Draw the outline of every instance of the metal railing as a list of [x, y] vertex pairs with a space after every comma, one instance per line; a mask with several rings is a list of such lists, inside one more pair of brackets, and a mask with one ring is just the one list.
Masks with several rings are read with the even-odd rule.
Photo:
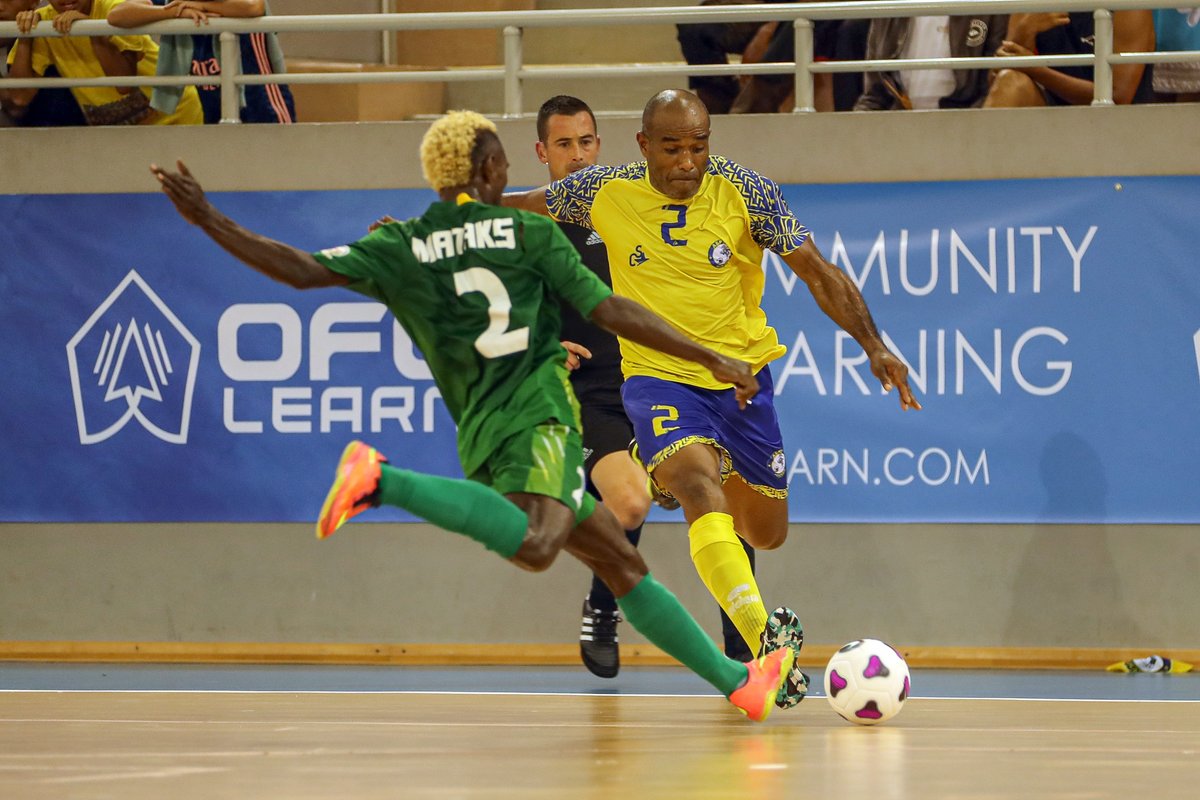
[[[939, 69], [996, 69], [1006, 67], [1035, 67], [1090, 66], [1094, 68], [1094, 106], [1112, 106], [1112, 66], [1122, 64], [1174, 63], [1200, 60], [1200, 51], [1113, 53], [1112, 11], [1162, 9], [1165, 0], [872, 0], [868, 2], [830, 2], [733, 6], [628, 8], [570, 10], [274, 16], [250, 19], [213, 18], [203, 30], [219, 36], [222, 63], [240, 64], [238, 34], [257, 32], [379, 32], [384, 35], [400, 31], [497, 29], [503, 31], [503, 66], [402, 71], [244, 75], [224, 68], [219, 77], [223, 123], [238, 123], [238, 86], [278, 83], [303, 84], [492, 81], [502, 83], [505, 117], [521, 116], [524, 80], [544, 78], [621, 78], [671, 76], [793, 74], [796, 83], [794, 112], [814, 112], [814, 75], [828, 73]], [[814, 63], [813, 55], [813, 21], [950, 15], [1005, 14], [1043, 11], [1094, 12], [1095, 44], [1093, 55], [1043, 55], [1011, 57], [867, 60]], [[778, 20], [795, 26], [795, 61], [751, 64], [693, 65], [660, 62], [575, 66], [524, 65], [523, 30], [529, 28], [727, 22], [762, 22]], [[119, 29], [99, 21], [80, 21], [72, 29], [72, 35], [89, 36], [142, 34], [193, 35], [198, 30], [191, 20], [172, 20], [135, 28]], [[114, 85], [114, 77], [5, 79], [0, 85], [6, 88], [40, 88]], [[212, 85], [214, 76], [120, 77], [120, 86]], [[15, 23], [0, 22], [0, 37], [50, 37], [60, 35], [44, 22], [28, 34], [18, 34]]]

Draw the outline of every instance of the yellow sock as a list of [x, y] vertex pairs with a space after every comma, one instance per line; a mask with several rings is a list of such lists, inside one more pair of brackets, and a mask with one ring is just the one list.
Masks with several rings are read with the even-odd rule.
[[711, 512], [697, 519], [690, 527], [689, 534], [691, 557], [703, 582], [742, 635], [753, 653], [757, 653], [761, 635], [767, 620], [767, 614], [747, 556], [734, 530], [732, 516], [723, 513]]

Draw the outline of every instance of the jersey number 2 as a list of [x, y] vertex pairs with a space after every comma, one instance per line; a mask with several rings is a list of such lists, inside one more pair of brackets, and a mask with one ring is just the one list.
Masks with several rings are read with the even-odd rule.
[[687, 206], [681, 205], [665, 205], [662, 209], [674, 212], [677, 216], [676, 220], [672, 222], [666, 222], [661, 225], [661, 234], [663, 241], [669, 245], [678, 247], [687, 245], [687, 239], [674, 239], [673, 230], [682, 230], [686, 225], [686, 218]]
[[486, 358], [496, 358], [527, 350], [529, 345], [529, 326], [508, 330], [512, 305], [509, 295], [502, 281], [490, 269], [475, 267], [454, 274], [455, 286], [458, 296], [476, 292], [484, 294], [488, 301], [489, 325], [475, 341], [475, 348]]

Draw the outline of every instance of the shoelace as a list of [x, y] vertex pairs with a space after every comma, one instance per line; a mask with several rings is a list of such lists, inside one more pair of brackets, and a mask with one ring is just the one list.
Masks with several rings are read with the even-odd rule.
[[619, 611], [609, 612], [593, 609], [589, 618], [589, 623], [592, 629], [593, 640], [614, 640], [616, 636], [616, 627], [621, 618]]

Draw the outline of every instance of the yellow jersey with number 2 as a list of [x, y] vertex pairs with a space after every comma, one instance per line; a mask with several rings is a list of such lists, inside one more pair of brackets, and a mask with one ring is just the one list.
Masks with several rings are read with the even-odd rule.
[[[755, 371], [787, 352], [760, 306], [765, 285], [761, 259], [765, 248], [784, 255], [801, 247], [810, 233], [791, 213], [776, 183], [721, 156], [711, 156], [698, 193], [686, 200], [671, 199], [651, 186], [644, 161], [616, 167], [600, 166], [587, 167], [549, 185], [546, 202], [552, 218], [593, 228], [604, 241], [609, 255], [613, 290], [653, 310], [691, 338], [723, 354], [751, 363]], [[645, 375], [711, 389], [728, 389], [697, 364], [620, 339], [624, 376]]]

